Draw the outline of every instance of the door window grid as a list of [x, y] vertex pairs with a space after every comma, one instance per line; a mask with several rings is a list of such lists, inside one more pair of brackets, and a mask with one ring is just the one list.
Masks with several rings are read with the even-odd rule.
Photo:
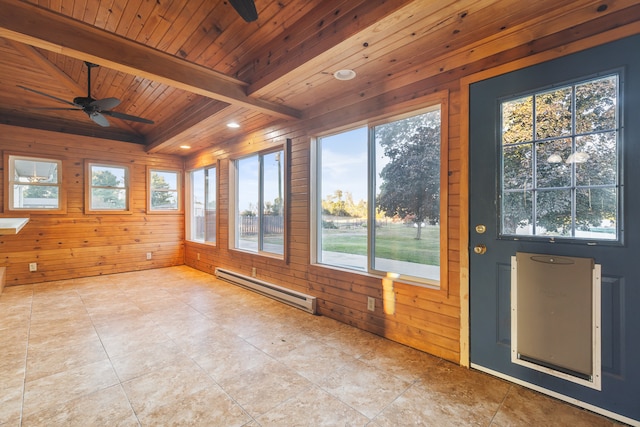
[[618, 168], [618, 75], [611, 75], [601, 78], [584, 81], [575, 84], [506, 101], [501, 104], [502, 124], [502, 173], [501, 234], [508, 235], [607, 240], [619, 239], [618, 209], [619, 197]]

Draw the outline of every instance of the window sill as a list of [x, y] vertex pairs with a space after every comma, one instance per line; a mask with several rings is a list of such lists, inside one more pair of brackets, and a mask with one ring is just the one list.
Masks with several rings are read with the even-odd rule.
[[418, 287], [435, 291], [441, 291], [446, 290], [439, 284], [435, 284], [434, 282], [427, 279], [421, 280], [417, 278], [407, 278], [402, 276], [396, 277], [389, 277], [388, 275], [356, 270], [325, 264], [313, 263], [310, 267], [319, 269], [336, 271], [347, 274], [353, 274], [379, 280], [389, 279], [393, 282]]

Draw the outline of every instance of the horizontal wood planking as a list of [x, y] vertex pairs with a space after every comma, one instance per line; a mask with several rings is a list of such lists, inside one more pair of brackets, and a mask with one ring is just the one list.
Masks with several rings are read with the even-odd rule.
[[[467, 231], [461, 220], [466, 217], [461, 210], [469, 208], [466, 199], [466, 174], [462, 173], [467, 161], [463, 156], [461, 122], [466, 119], [461, 113], [460, 78], [469, 73], [497, 66], [496, 60], [510, 61], [517, 56], [525, 57], [528, 53], [521, 49], [514, 49], [512, 53], [501, 58], [491, 57], [479, 60], [466, 67], [460, 67], [451, 73], [445, 73], [419, 81], [414, 80], [382, 97], [365, 98], [358, 103], [314, 109], [318, 115], [297, 124], [281, 123], [262, 132], [255, 132], [193, 156], [187, 160], [187, 165], [200, 165], [220, 161], [221, 169], [220, 184], [228, 190], [228, 160], [270, 146], [288, 137], [293, 139], [289, 206], [290, 218], [288, 248], [290, 252], [288, 264], [229, 249], [228, 245], [226, 220], [219, 225], [218, 246], [207, 246], [186, 242], [186, 264], [211, 272], [217, 267], [226, 267], [249, 275], [253, 267], [257, 268], [259, 278], [311, 294], [319, 298], [318, 310], [322, 314], [456, 362], [462, 361], [460, 339], [465, 333], [461, 326], [463, 319], [462, 305], [468, 303], [468, 294], [461, 291], [463, 272], [460, 262], [467, 249], [461, 245], [462, 230]], [[447, 276], [448, 288], [446, 292], [403, 284], [395, 284], [393, 291], [396, 310], [390, 315], [381, 308], [383, 295], [380, 278], [332, 268], [311, 265], [309, 212], [310, 206], [310, 138], [316, 134], [364, 120], [380, 114], [390, 113], [395, 109], [419, 108], [420, 99], [428, 98], [433, 92], [449, 90], [448, 140], [448, 248]], [[218, 207], [221, 217], [228, 211], [228, 199], [221, 193]], [[367, 311], [367, 297], [373, 297], [380, 302], [374, 312]], [[200, 261], [196, 261], [196, 253], [200, 253]], [[556, 35], [555, 40], [560, 40], [563, 35]]]
[[[208, 150], [204, 150], [186, 160], [185, 169], [217, 164], [219, 168], [219, 185], [218, 208], [220, 219], [216, 246], [192, 242], [185, 243], [185, 264], [212, 274], [216, 267], [223, 267], [248, 275], [256, 268], [257, 278], [316, 296], [319, 300], [318, 309], [319, 313], [455, 362], [459, 361], [459, 324], [460, 304], [458, 289], [443, 290], [398, 283], [394, 287], [395, 312], [388, 314], [383, 308], [383, 293], [380, 277], [310, 264], [310, 188], [311, 136], [309, 129], [319, 132], [330, 130], [320, 117], [295, 124], [283, 122], [279, 127], [272, 126], [263, 133], [256, 132]], [[291, 179], [287, 191], [289, 206], [288, 262], [232, 249], [229, 247], [227, 222], [228, 216], [229, 161], [263, 149], [271, 149], [284, 142], [287, 137], [292, 139], [290, 163]], [[457, 187], [449, 184], [449, 214], [453, 220], [448, 225], [450, 235], [458, 235], [459, 201]], [[411, 107], [418, 108], [435, 99], [432, 91], [424, 91], [422, 97], [415, 99], [415, 91], [407, 91], [401, 107], [406, 111]], [[448, 265], [451, 285], [459, 286], [458, 253], [450, 244]], [[350, 114], [332, 113], [331, 127], [348, 125]], [[449, 130], [458, 126], [459, 107], [448, 117]], [[376, 298], [376, 309], [373, 313], [367, 310], [367, 297]], [[457, 86], [451, 83], [449, 90], [456, 90]], [[449, 149], [458, 150], [458, 142]], [[371, 108], [356, 107], [362, 112]], [[387, 113], [388, 105], [382, 112]]]
[[[62, 175], [67, 198], [67, 214], [50, 214], [10, 212], [3, 207], [3, 216], [30, 216], [30, 221], [17, 236], [0, 236], [0, 266], [6, 266], [7, 285], [16, 285], [179, 265], [184, 264], [184, 217], [181, 213], [171, 214], [150, 214], [146, 212], [146, 182], [147, 166], [183, 171], [183, 160], [176, 156], [147, 154], [141, 145], [73, 136], [57, 133], [0, 125], [0, 148], [1, 152], [63, 159]], [[133, 213], [129, 214], [84, 214], [84, 166], [85, 160], [128, 165], [130, 171]], [[38, 264], [37, 272], [29, 272], [28, 265], [31, 261]], [[0, 179], [4, 193], [4, 174]], [[145, 259], [148, 252], [152, 254], [152, 260]]]

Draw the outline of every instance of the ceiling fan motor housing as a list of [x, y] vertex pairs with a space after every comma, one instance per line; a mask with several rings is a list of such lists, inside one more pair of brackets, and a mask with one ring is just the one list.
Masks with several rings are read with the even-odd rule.
[[88, 106], [91, 102], [95, 101], [93, 98], [89, 97], [77, 97], [73, 99], [73, 103], [81, 106], [84, 107]]

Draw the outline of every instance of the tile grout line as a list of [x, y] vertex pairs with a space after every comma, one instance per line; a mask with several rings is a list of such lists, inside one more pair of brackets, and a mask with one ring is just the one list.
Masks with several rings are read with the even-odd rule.
[[513, 384], [509, 384], [509, 386], [503, 398], [497, 408], [495, 412], [491, 418], [489, 422], [489, 426], [493, 425], [495, 419], [498, 414], [501, 410], [507, 398], [513, 389], [514, 385]]
[[[136, 418], [138, 426], [143, 426], [133, 406], [129, 397], [124, 389], [122, 379], [118, 373], [105, 346], [102, 338], [95, 325], [94, 320], [89, 311], [82, 295], [75, 290], [78, 294], [79, 297], [88, 316], [95, 333], [99, 340], [103, 350], [118, 381], [118, 385], [127, 400], [129, 407]], [[97, 390], [93, 392], [95, 393], [101, 390]]]

